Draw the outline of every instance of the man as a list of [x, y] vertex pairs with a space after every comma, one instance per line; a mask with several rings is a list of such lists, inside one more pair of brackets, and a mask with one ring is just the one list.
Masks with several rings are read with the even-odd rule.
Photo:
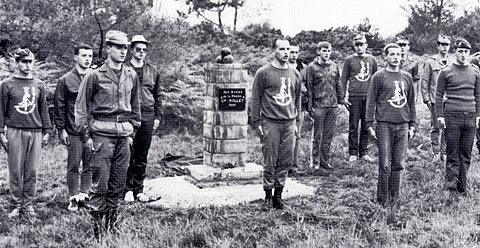
[[[57, 80], [54, 102], [55, 123], [61, 143], [67, 146], [67, 183], [69, 194], [69, 201], [68, 210], [73, 211], [78, 210], [78, 204], [82, 205], [88, 197], [88, 193], [90, 189], [91, 181], [90, 157], [91, 152], [84, 144], [82, 140], [84, 136], [79, 127], [75, 123], [74, 110], [75, 102], [80, 84], [85, 75], [89, 69], [92, 61], [93, 51], [91, 46], [84, 44], [80, 44], [74, 47], [74, 57], [75, 65], [73, 69]], [[82, 161], [82, 169], [80, 179], [80, 189], [79, 186], [79, 168]]]
[[407, 37], [400, 35], [399, 34], [396, 38], [396, 43], [400, 46], [401, 50], [401, 58], [400, 69], [410, 73], [413, 79], [415, 94], [416, 97], [415, 102], [417, 102], [419, 93], [420, 91], [420, 85], [419, 83], [420, 77], [418, 65], [418, 62], [410, 58], [409, 55], [410, 46], [409, 45], [409, 40]]
[[[377, 190], [377, 199], [380, 204], [386, 207], [390, 204], [394, 205], [397, 201], [399, 197], [400, 177], [400, 173], [403, 167], [404, 160], [409, 139], [413, 138], [416, 122], [416, 116], [413, 80], [410, 74], [404, 71], [400, 70], [401, 58], [401, 49], [399, 45], [394, 43], [390, 43], [384, 48], [385, 58], [387, 62], [386, 68], [378, 71], [373, 75], [367, 98], [367, 123], [371, 136], [378, 141], [379, 161], [379, 168]], [[377, 123], [376, 132], [373, 126], [374, 118]]]
[[304, 120], [304, 113], [307, 109], [307, 104], [308, 98], [306, 94], [305, 77], [306, 65], [301, 62], [298, 58], [300, 48], [296, 43], [290, 42], [290, 52], [288, 62], [290, 68], [294, 68], [299, 71], [302, 79], [301, 90], [302, 97], [301, 110], [298, 111], [299, 115], [299, 120], [296, 124], [297, 128], [297, 134], [295, 144], [294, 152], [294, 156], [292, 168], [288, 173], [294, 173], [298, 171], [299, 167], [298, 163], [299, 141], [301, 137], [301, 131], [303, 126]]
[[438, 76], [441, 70], [445, 68], [455, 60], [449, 56], [450, 42], [449, 36], [439, 35], [437, 41], [438, 54], [431, 57], [424, 63], [422, 80], [421, 81], [421, 91], [424, 103], [426, 104], [431, 113], [431, 143], [434, 160], [445, 160], [446, 155], [445, 132], [439, 126], [437, 121], [435, 99], [435, 94]]
[[92, 184], [89, 205], [94, 222], [94, 233], [96, 238], [100, 238], [102, 221], [105, 216], [105, 229], [112, 230], [115, 226], [119, 199], [123, 194], [125, 187], [127, 170], [130, 158], [130, 147], [133, 142], [134, 131], [140, 124], [139, 85], [137, 75], [133, 69], [122, 64], [126, 57], [129, 43], [126, 34], [120, 31], [111, 30], [106, 33], [105, 39], [106, 43], [107, 60], [101, 67], [87, 73], [81, 83], [75, 105], [75, 120], [76, 124], [86, 129], [87, 145], [92, 151], [91, 167], [92, 171]]
[[[34, 54], [28, 49], [17, 49], [14, 53], [16, 65], [16, 73], [2, 82], [0, 88], [0, 142], [8, 154], [9, 186], [10, 184], [11, 204], [12, 210], [7, 217], [14, 218], [18, 218], [21, 214], [25, 214], [29, 217], [35, 217], [36, 214], [32, 204], [36, 193], [36, 178], [37, 174], [36, 169], [40, 161], [42, 143], [46, 146], [52, 127], [49, 116], [46, 98], [46, 90], [43, 82], [33, 77], [32, 73], [34, 60]], [[6, 126], [8, 130], [3, 129]]]
[[[469, 58], [471, 47], [470, 43], [462, 38], [458, 38], [454, 44], [455, 54], [456, 60], [450, 65], [441, 71], [438, 77], [437, 86], [435, 97], [437, 119], [441, 127], [445, 128], [446, 146], [447, 155], [446, 159], [445, 190], [452, 192], [467, 193], [467, 174], [471, 160], [471, 153], [477, 127], [479, 126], [480, 114], [480, 77], [478, 68], [473, 66], [469, 62]], [[441, 107], [444, 100], [444, 96], [446, 96], [445, 106]]]
[[[298, 121], [301, 99], [300, 98], [301, 79], [298, 71], [288, 66], [288, 61], [290, 45], [288, 41], [283, 39], [278, 39], [273, 42], [274, 56], [274, 60], [270, 63], [263, 66], [256, 73], [252, 90], [252, 123], [263, 144], [264, 171], [263, 180], [263, 184], [265, 195], [264, 208], [269, 209], [272, 207], [276, 209], [281, 209], [285, 207], [281, 197], [289, 169], [292, 165], [294, 152], [296, 129], [296, 118]], [[272, 199], [272, 189], [275, 190]]]
[[[365, 120], [366, 101], [368, 89], [372, 75], [377, 71], [377, 61], [374, 57], [366, 53], [368, 45], [365, 37], [362, 33], [354, 37], [353, 42], [355, 54], [348, 56], [345, 60], [341, 76], [342, 88], [347, 92], [345, 95], [345, 105], [349, 110], [349, 133], [348, 137], [349, 149], [349, 162], [357, 161], [359, 155], [364, 161], [373, 162], [373, 158], [368, 155], [368, 142], [369, 136], [367, 126]], [[360, 124], [360, 135], [359, 132], [359, 122]]]
[[334, 134], [337, 111], [338, 104], [344, 104], [344, 94], [340, 82], [340, 74], [338, 66], [330, 60], [332, 48], [330, 43], [323, 41], [318, 43], [318, 57], [314, 61], [310, 63], [306, 70], [306, 82], [308, 98], [308, 111], [314, 120], [314, 125], [312, 147], [312, 162], [313, 168], [317, 169], [320, 167], [327, 169], [331, 169], [332, 167], [329, 162], [331, 142]]
[[162, 104], [161, 99], [161, 92], [160, 77], [157, 71], [150, 63], [145, 61], [147, 50], [150, 44], [143, 35], [134, 35], [131, 40], [132, 58], [128, 65], [134, 69], [138, 77], [140, 87], [141, 107], [141, 116], [142, 118], [141, 125], [137, 132], [133, 142], [133, 152], [130, 160], [130, 164], [127, 173], [127, 180], [125, 200], [130, 201], [138, 200], [142, 202], [146, 202], [150, 200], [143, 192], [143, 184], [146, 174], [147, 158], [151, 143], [153, 132], [159, 125], [161, 117], [161, 108]]

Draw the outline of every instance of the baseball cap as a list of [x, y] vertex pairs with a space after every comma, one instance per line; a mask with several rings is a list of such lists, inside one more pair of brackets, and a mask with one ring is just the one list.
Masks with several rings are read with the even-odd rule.
[[396, 38], [396, 43], [399, 44], [409, 44], [409, 40], [408, 37], [401, 35], [397, 35]]
[[444, 43], [449, 44], [451, 43], [450, 38], [451, 37], [441, 34], [439, 34], [437, 40], [438, 43]]
[[28, 49], [27, 48], [21, 49], [23, 48], [19, 48], [14, 51], [13, 56], [14, 57], [16, 61], [25, 60], [34, 60], [34, 56], [32, 52]]
[[124, 32], [115, 30], [111, 30], [107, 32], [105, 36], [105, 42], [107, 42], [119, 45], [129, 45], [128, 39], [126, 34]]
[[358, 34], [353, 38], [353, 42], [356, 43], [366, 43], [367, 41], [364, 34], [360, 33]]

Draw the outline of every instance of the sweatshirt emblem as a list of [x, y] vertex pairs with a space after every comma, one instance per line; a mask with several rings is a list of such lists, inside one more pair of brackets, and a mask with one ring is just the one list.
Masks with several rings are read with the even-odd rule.
[[400, 81], [396, 80], [393, 82], [395, 86], [394, 95], [391, 99], [387, 100], [390, 104], [392, 106], [395, 108], [400, 108], [404, 107], [407, 102], [407, 100], [405, 92], [405, 83], [404, 81]]
[[31, 87], [25, 86], [27, 87], [23, 87], [24, 94], [21, 102], [14, 106], [17, 111], [18, 112], [22, 114], [29, 114], [33, 112], [35, 108], [36, 99], [36, 95], [35, 90]]
[[[289, 78], [281, 77], [281, 86], [279, 92], [275, 95], [273, 97], [278, 105], [283, 106], [287, 106], [291, 103], [292, 99], [291, 90], [291, 79]], [[285, 81], [289, 80], [288, 81], [288, 82]]]
[[360, 61], [361, 67], [360, 71], [355, 77], [358, 81], [363, 82], [368, 81], [370, 77], [370, 67], [368, 62]]

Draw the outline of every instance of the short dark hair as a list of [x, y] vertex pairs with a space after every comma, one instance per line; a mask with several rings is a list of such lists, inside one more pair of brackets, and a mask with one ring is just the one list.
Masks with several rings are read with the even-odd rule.
[[289, 41], [287, 39], [283, 38], [276, 38], [273, 40], [272, 47], [274, 49], [276, 49], [277, 45], [276, 46], [277, 41], [282, 40]]
[[299, 46], [298, 42], [294, 40], [290, 40], [289, 43], [290, 41], [290, 46]]
[[388, 56], [389, 49], [392, 48], [400, 48], [400, 46], [396, 43], [391, 43], [387, 44], [384, 48], [385, 57], [387, 54]]
[[331, 49], [332, 47], [330, 43], [326, 41], [320, 41], [317, 46], [318, 50], [321, 50], [322, 48]]
[[80, 43], [74, 46], [74, 55], [78, 55], [79, 54], [79, 50], [82, 49], [89, 50], [93, 50], [93, 48], [89, 45], [85, 43]]

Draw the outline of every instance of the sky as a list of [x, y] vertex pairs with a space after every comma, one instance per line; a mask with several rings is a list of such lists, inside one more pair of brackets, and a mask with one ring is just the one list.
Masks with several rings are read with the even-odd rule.
[[[293, 36], [303, 30], [316, 30], [318, 31], [332, 27], [347, 26], [352, 27], [361, 23], [367, 17], [370, 22], [379, 32], [384, 37], [394, 35], [400, 32], [407, 26], [408, 14], [402, 7], [408, 6], [409, 0], [246, 0], [245, 6], [239, 9], [238, 25], [240, 28], [251, 23], [258, 23], [269, 22], [273, 27], [281, 29], [282, 33], [291, 36]], [[180, 9], [186, 12], [187, 8], [184, 0], [155, 0], [158, 8], [158, 15], [170, 17], [177, 17], [176, 10]], [[466, 9], [477, 3], [478, 5], [478, 0], [455, 0], [457, 14], [461, 14]], [[233, 11], [226, 11], [222, 19], [226, 26], [233, 26]], [[193, 24], [199, 23], [202, 19], [192, 15], [186, 20]], [[208, 16], [216, 21], [216, 14], [212, 13]]]

